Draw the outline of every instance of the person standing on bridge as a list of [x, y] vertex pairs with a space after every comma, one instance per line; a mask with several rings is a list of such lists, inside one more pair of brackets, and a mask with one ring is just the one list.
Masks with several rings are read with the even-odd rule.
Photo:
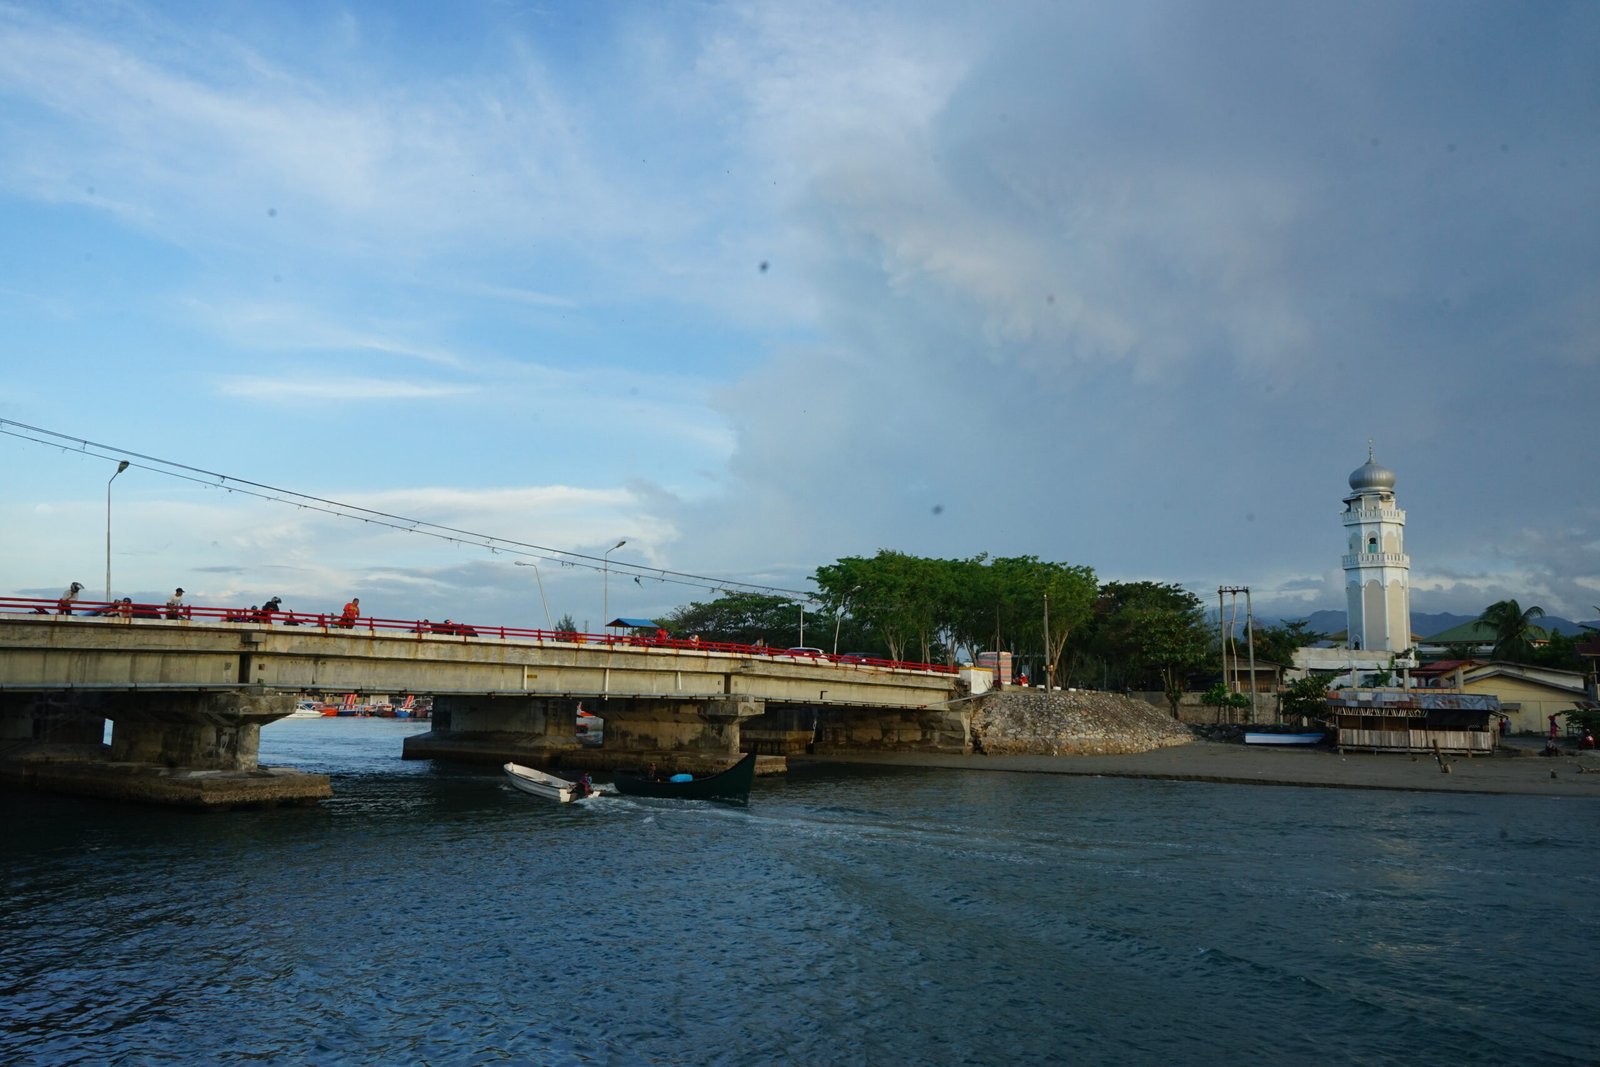
[[57, 609], [57, 615], [71, 615], [71, 604], [80, 597], [84, 587], [81, 583], [74, 581], [58, 600]]
[[181, 587], [177, 587], [174, 594], [166, 600], [166, 617], [170, 620], [176, 620], [182, 618], [186, 613], [183, 598], [185, 590]]
[[353, 627], [360, 614], [360, 603], [359, 598], [354, 598], [344, 606], [339, 625], [346, 627]]

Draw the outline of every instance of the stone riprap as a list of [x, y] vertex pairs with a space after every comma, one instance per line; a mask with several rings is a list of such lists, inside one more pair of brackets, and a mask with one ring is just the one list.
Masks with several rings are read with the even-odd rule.
[[1195, 732], [1148, 703], [1112, 693], [1085, 691], [1006, 690], [981, 697], [971, 717], [974, 749], [990, 755], [1116, 755], [1140, 753], [1195, 741]]

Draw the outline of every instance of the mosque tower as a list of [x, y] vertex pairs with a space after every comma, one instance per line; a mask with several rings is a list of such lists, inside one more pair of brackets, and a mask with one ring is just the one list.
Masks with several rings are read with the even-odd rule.
[[1405, 553], [1403, 539], [1405, 512], [1396, 506], [1393, 490], [1396, 479], [1394, 472], [1374, 462], [1370, 441], [1368, 461], [1349, 476], [1351, 494], [1344, 499], [1343, 523], [1347, 530], [1347, 554], [1342, 558], [1347, 596], [1347, 641], [1351, 650], [1401, 652], [1411, 648], [1409, 592], [1409, 556]]

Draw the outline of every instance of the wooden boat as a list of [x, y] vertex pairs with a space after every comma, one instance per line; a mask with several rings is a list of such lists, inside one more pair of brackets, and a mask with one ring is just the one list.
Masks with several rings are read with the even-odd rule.
[[567, 803], [593, 793], [579, 794], [578, 784], [535, 769], [512, 763], [505, 763], [503, 769], [510, 783], [519, 790], [561, 803]]
[[614, 778], [617, 791], [626, 795], [662, 798], [722, 800], [746, 804], [755, 773], [756, 753], [749, 753], [733, 766], [721, 772], [685, 781], [655, 780], [619, 772]]
[[1312, 745], [1320, 743], [1325, 740], [1325, 734], [1321, 732], [1278, 733], [1274, 732], [1245, 732], [1244, 743], [1249, 744], [1274, 745]]

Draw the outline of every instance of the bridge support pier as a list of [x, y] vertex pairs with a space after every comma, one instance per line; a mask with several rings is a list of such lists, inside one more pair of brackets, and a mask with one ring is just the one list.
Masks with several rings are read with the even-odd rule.
[[760, 714], [764, 709], [764, 701], [737, 697], [692, 701], [676, 701], [643, 699], [607, 700], [595, 712], [605, 720], [605, 749], [635, 753], [669, 753], [685, 751], [710, 755], [737, 756], [741, 750], [741, 723]]
[[403, 759], [448, 759], [466, 762], [501, 764], [508, 762], [556, 763], [559, 754], [577, 748], [576, 723], [577, 701], [573, 699], [516, 695], [441, 695], [434, 698], [430, 731], [405, 737], [401, 751]]
[[940, 711], [904, 709], [820, 708], [812, 752], [908, 751], [960, 754], [971, 752], [971, 711], [969, 704]]
[[[332, 795], [328, 776], [258, 766], [260, 726], [292, 713], [295, 695], [245, 690], [211, 691], [137, 691], [78, 693], [46, 697], [35, 694], [8, 694], [0, 707], [0, 783], [42, 791], [199, 809], [220, 809], [314, 803]], [[113, 721], [111, 745], [102, 744], [105, 718]]]

